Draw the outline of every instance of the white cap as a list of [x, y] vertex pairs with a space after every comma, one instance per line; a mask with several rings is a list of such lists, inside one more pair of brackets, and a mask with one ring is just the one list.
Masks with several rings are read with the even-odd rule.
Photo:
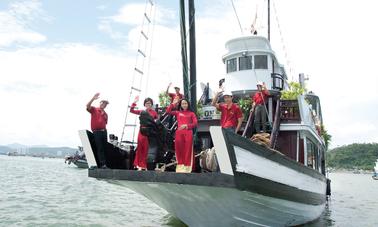
[[262, 81], [258, 81], [256, 85], [259, 86], [257, 85], [263, 86], [263, 82]]
[[222, 95], [223, 96], [232, 96], [232, 93], [228, 91], [224, 91]]

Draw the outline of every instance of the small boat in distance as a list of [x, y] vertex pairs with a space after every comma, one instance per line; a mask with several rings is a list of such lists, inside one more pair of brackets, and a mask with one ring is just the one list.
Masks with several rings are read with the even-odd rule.
[[83, 148], [82, 146], [78, 146], [78, 149], [75, 154], [71, 155], [67, 155], [65, 158], [65, 163], [68, 163], [69, 166], [72, 162], [74, 164], [79, 168], [88, 168], [88, 165]]

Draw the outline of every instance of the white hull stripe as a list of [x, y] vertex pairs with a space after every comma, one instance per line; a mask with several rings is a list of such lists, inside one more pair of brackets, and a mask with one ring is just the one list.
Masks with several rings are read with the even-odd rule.
[[325, 183], [322, 181], [302, 173], [280, 164], [255, 154], [238, 146], [234, 146], [235, 155], [237, 160], [236, 171], [246, 173], [276, 182], [291, 186], [299, 189], [315, 193], [321, 194], [325, 194]]

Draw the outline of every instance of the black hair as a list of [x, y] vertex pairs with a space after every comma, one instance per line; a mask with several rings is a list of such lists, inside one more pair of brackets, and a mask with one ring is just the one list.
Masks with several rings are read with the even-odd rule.
[[146, 98], [144, 101], [143, 106], [145, 106], [146, 102], [151, 102], [152, 107], [153, 105], [153, 100], [150, 98]]
[[183, 110], [181, 105], [182, 101], [184, 101], [185, 100], [188, 104], [188, 109], [186, 110], [194, 112], [193, 111], [193, 109], [192, 111], [191, 106], [189, 100], [185, 98], [184, 98], [180, 100], [178, 104], [178, 110], [182, 111]]

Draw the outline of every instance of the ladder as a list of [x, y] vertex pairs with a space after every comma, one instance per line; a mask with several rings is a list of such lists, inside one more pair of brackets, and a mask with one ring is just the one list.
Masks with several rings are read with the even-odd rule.
[[153, 18], [151, 18], [155, 16], [155, 9], [154, 5], [153, 0], [146, 0], [144, 13], [143, 17], [142, 22], [137, 51], [136, 58], [136, 62], [133, 71], [129, 96], [125, 116], [122, 132], [121, 138], [120, 142], [124, 142], [123, 139], [125, 135], [125, 128], [132, 130], [132, 143], [135, 143], [135, 137], [137, 126], [137, 117], [132, 117], [135, 119], [131, 119], [132, 124], [130, 121], [129, 110], [133, 101], [136, 96], [140, 96], [142, 93], [142, 88], [143, 76], [149, 73], [144, 71], [146, 67], [145, 64], [146, 61], [148, 48], [152, 49], [151, 48], [151, 37], [153, 32], [150, 27], [153, 26]]

